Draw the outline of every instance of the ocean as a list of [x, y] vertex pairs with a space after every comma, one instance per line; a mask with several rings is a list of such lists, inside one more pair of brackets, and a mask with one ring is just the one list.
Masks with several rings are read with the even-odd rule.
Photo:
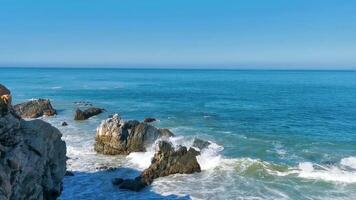
[[[0, 82], [11, 89], [14, 103], [18, 103], [34, 98], [49, 98], [58, 112], [58, 116], [42, 118], [61, 130], [67, 145], [67, 169], [74, 172], [74, 176], [68, 176], [64, 178], [61, 200], [78, 199], [254, 199], [356, 199], [356, 71], [231, 70], [146, 69], [22, 68], [0, 68]], [[153, 148], [143, 153], [133, 153], [128, 156], [108, 156], [96, 154], [93, 147], [96, 130], [101, 121], [117, 112], [122, 118], [142, 120], [146, 117], [153, 117], [159, 119], [154, 125], [158, 127], [171, 129], [177, 136], [170, 140], [175, 144], [182, 144], [189, 147], [195, 137], [213, 142], [197, 159], [203, 172], [187, 175], [179, 174], [157, 179], [141, 192], [132, 192], [120, 190], [111, 184], [111, 179], [116, 177], [133, 178], [149, 165], [154, 152]], [[75, 110], [83, 100], [94, 106], [105, 108], [107, 112], [79, 123], [73, 120]], [[104, 166], [118, 168], [113, 170], [102, 170]], [[70, 125], [64, 127], [60, 125], [64, 120]]]

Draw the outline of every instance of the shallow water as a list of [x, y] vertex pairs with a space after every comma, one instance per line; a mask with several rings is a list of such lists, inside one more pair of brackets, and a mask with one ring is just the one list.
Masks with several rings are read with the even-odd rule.
[[[69, 160], [68, 169], [75, 172], [75, 176], [64, 178], [64, 189], [60, 199], [111, 199], [115, 198], [148, 199], [355, 199], [356, 185], [356, 71], [267, 71], [195, 70], [109, 69], [47, 69], [1, 68], [0, 81], [11, 89], [15, 103], [21, 102], [32, 98], [50, 98], [58, 112], [58, 116], [43, 118], [60, 129], [67, 144]], [[110, 184], [111, 177], [134, 177], [148, 165], [154, 150], [143, 153], [137, 153], [127, 156], [105, 156], [96, 154], [93, 149], [96, 128], [109, 114], [118, 113], [125, 119], [136, 119], [141, 120], [145, 117], [156, 117], [160, 121], [153, 123], [159, 127], [169, 128], [178, 136], [172, 139], [172, 143], [190, 146], [195, 136], [214, 142], [198, 159], [203, 171], [197, 174], [187, 175], [175, 175], [158, 179], [142, 192], [137, 193], [119, 190]], [[83, 122], [74, 122], [73, 115], [77, 101], [90, 101], [93, 105], [105, 108], [107, 112]], [[99, 170], [103, 166], [119, 167], [110, 171]], [[59, 126], [62, 121], [68, 122], [69, 126], [65, 127]]]

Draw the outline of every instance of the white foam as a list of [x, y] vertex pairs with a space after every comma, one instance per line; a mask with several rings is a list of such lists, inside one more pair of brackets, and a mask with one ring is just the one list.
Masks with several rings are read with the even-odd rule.
[[356, 169], [356, 157], [349, 157], [341, 159], [340, 164], [347, 167], [354, 169]]
[[132, 164], [133, 164], [140, 169], [143, 170], [149, 167], [151, 163], [151, 161], [155, 153], [156, 149], [157, 142], [150, 146], [147, 150], [146, 148], [146, 152], [134, 152], [130, 153], [127, 157]]
[[299, 171], [300, 169], [298, 176], [303, 178], [327, 181], [346, 183], [356, 183], [356, 172], [349, 171], [345, 170], [342, 169], [337, 166], [325, 167], [318, 165], [313, 164], [309, 162], [304, 162], [306, 163], [300, 163], [299, 166]]
[[222, 161], [221, 155], [218, 153], [223, 150], [223, 147], [217, 144], [210, 141], [210, 145], [206, 148], [202, 150], [200, 155], [198, 157], [197, 155], [197, 160], [202, 170], [210, 170], [215, 168], [221, 164], [221, 159]]

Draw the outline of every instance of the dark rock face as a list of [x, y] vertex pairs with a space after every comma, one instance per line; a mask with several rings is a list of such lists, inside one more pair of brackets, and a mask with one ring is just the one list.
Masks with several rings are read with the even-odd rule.
[[61, 126], [68, 126], [68, 123], [67, 122], [63, 122], [62, 121]]
[[89, 108], [83, 111], [78, 108], [75, 113], [74, 121], [75, 120], [85, 120], [91, 117], [99, 114], [105, 111], [103, 110], [105, 109], [97, 108], [91, 107], [93, 108]]
[[155, 178], [167, 176], [173, 174], [189, 174], [201, 171], [200, 165], [197, 161], [196, 156], [200, 153], [192, 148], [188, 150], [185, 146], [180, 146], [176, 151], [170, 142], [164, 141], [159, 141], [159, 148], [158, 152], [156, 152], [148, 169], [144, 170], [140, 176], [141, 181], [147, 184], [147, 185], [152, 183]]
[[197, 138], [195, 138], [193, 142], [193, 145], [192, 146], [197, 148], [201, 150], [208, 147], [211, 143], [207, 141], [202, 140]]
[[145, 151], [147, 147], [153, 144], [159, 137], [168, 136], [173, 134], [167, 129], [159, 129], [151, 125], [134, 120], [126, 121], [121, 120], [120, 115], [119, 117], [116, 113], [113, 117], [103, 121], [97, 130], [94, 149], [99, 153], [112, 155], [121, 154], [126, 155], [132, 152], [140, 152]]
[[155, 154], [150, 166], [145, 170], [141, 174], [141, 175], [134, 179], [125, 179], [117, 178], [113, 179], [112, 183], [119, 186], [120, 189], [126, 189], [134, 191], [138, 191], [142, 189], [146, 186], [152, 184], [153, 180], [157, 178], [179, 173], [182, 174], [189, 174], [201, 171], [199, 163], [197, 161], [196, 156], [200, 153], [191, 148], [188, 151], [186, 147], [180, 146], [176, 151], [170, 142], [164, 141], [160, 141], [158, 145], [160, 149]]
[[149, 118], [145, 118], [144, 121], [146, 123], [156, 122], [155, 121], [157, 120], [155, 118], [147, 117]]
[[33, 200], [41, 199], [48, 200], [56, 199], [60, 195], [62, 186], [61, 185], [62, 179], [66, 172], [66, 147], [65, 142], [61, 140], [61, 134], [58, 129], [54, 128], [49, 124], [41, 120], [26, 121], [21, 119], [12, 112], [9, 111], [0, 117], [0, 199]]
[[43, 116], [43, 115], [48, 116], [52, 116], [56, 114], [56, 110], [54, 109], [53, 108], [50, 102], [50, 100], [46, 99], [40, 99], [36, 100], [33, 100], [19, 104], [15, 105], [14, 108], [18, 115], [19, 115], [23, 118], [37, 118]]

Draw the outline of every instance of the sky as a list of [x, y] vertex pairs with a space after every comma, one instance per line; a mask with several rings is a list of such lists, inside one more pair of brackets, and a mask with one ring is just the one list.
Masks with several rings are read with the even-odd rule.
[[0, 0], [0, 66], [57, 66], [88, 66], [137, 67], [158, 67], [239, 68], [332, 68], [336, 69], [349, 68], [356, 69], [356, 1], [352, 0], [160, 0], [60, 0], [55, 1], [41, 0]]

